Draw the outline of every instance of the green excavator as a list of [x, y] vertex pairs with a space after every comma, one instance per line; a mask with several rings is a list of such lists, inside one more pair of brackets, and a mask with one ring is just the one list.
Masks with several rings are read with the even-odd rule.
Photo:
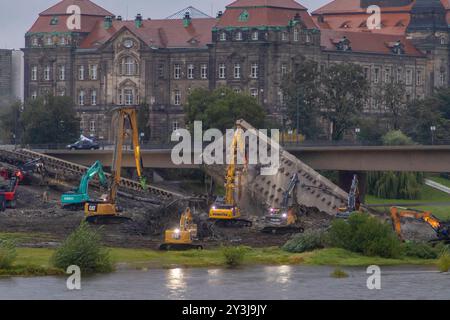
[[103, 169], [102, 163], [100, 161], [96, 161], [86, 172], [81, 179], [79, 187], [72, 192], [66, 193], [61, 196], [61, 204], [64, 209], [76, 211], [84, 209], [86, 203], [91, 200], [89, 196], [88, 190], [90, 181], [97, 176], [102, 187], [108, 188], [108, 181]]

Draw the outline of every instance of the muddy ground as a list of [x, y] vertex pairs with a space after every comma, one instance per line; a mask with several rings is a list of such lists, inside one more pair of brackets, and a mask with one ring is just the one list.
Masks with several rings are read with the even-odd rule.
[[[42, 247], [54, 247], [66, 238], [84, 219], [83, 211], [74, 212], [61, 209], [59, 199], [64, 190], [55, 190], [54, 188], [34, 186], [19, 186], [17, 197], [17, 208], [0, 212], [0, 233], [24, 233], [30, 236], [27, 243], [22, 243], [23, 246]], [[119, 198], [118, 204], [124, 209], [124, 214], [133, 220], [117, 225], [105, 225], [100, 227], [105, 245], [113, 247], [138, 248], [157, 248], [163, 240], [164, 229], [176, 227], [179, 222], [179, 217], [186, 204], [182, 203], [163, 209], [149, 204], [123, 198]], [[274, 235], [261, 233], [260, 229], [263, 225], [262, 218], [253, 218], [254, 227], [247, 229], [228, 229], [213, 227], [212, 233], [203, 240], [206, 248], [218, 246], [222, 244], [246, 245], [256, 247], [278, 246], [283, 245], [292, 235]], [[330, 224], [330, 218], [327, 214], [317, 214], [305, 216], [301, 219], [301, 224], [305, 229], [314, 228], [324, 228]], [[202, 217], [201, 222], [206, 220], [206, 208], [196, 208], [196, 216]], [[100, 197], [100, 192], [91, 190], [91, 198]], [[43, 202], [43, 194], [46, 190], [49, 196], [49, 202]]]

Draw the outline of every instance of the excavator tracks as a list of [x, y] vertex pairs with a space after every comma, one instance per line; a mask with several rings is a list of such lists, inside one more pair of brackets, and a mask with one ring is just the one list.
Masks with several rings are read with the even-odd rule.
[[[80, 179], [88, 168], [85, 166], [69, 162], [53, 157], [26, 149], [10, 150], [0, 149], [0, 161], [14, 165], [18, 165], [38, 158], [44, 163], [46, 171], [55, 175], [56, 179], [68, 179], [66, 180]], [[185, 195], [150, 185], [148, 185], [146, 191], [143, 190], [139, 182], [124, 178], [122, 178], [120, 182], [120, 189], [124, 192], [130, 192], [137, 193], [157, 199], [161, 202], [171, 201], [178, 198], [185, 198]], [[98, 187], [99, 183], [97, 179], [94, 179], [93, 184]], [[110, 178], [110, 173], [105, 175]]]

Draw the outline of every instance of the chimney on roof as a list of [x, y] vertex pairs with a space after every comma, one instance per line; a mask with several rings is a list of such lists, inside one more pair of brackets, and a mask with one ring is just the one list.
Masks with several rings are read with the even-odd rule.
[[137, 15], [135, 19], [135, 24], [136, 28], [141, 28], [143, 24], [143, 19], [141, 14], [140, 13], [138, 14]]
[[222, 17], [223, 15], [223, 11], [219, 11], [217, 14], [217, 17], [218, 19]]
[[111, 28], [112, 26], [113, 20], [112, 16], [105, 16], [104, 21], [104, 28], [107, 30]]
[[123, 21], [122, 16], [119, 15], [117, 18], [117, 21], [122, 21], [122, 19]]
[[183, 24], [185, 28], [189, 27], [189, 26], [191, 23], [191, 17], [189, 12], [186, 12], [183, 19]]

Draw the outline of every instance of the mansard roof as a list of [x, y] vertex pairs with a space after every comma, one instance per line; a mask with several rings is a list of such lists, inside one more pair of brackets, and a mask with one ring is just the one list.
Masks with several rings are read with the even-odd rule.
[[293, 0], [237, 0], [226, 7], [229, 8], [236, 8], [259, 7], [271, 7], [282, 8], [293, 9], [306, 10], [306, 8], [297, 2]]
[[46, 10], [40, 13], [41, 16], [52, 15], [63, 15], [67, 14], [67, 8], [73, 5], [80, 7], [82, 16], [83, 15], [99, 16], [103, 17], [109, 15], [113, 15], [112, 13], [103, 8], [89, 0], [62, 0], [62, 1], [53, 6]]
[[134, 21], [122, 21], [114, 20], [110, 29], [105, 29], [103, 22], [99, 22], [85, 40], [81, 44], [81, 49], [96, 48], [105, 44], [123, 30], [127, 29], [140, 39], [147, 45], [151, 47], [162, 48], [190, 48], [203, 47], [212, 42], [212, 29], [216, 23], [216, 19], [210, 18], [203, 18], [199, 19], [191, 19], [191, 23], [186, 27], [181, 19], [148, 20], [144, 20], [141, 27], [137, 28]]
[[227, 6], [217, 25], [218, 28], [235, 27], [271, 27], [288, 26], [289, 23], [296, 15], [300, 17], [301, 21], [306, 28], [311, 29], [317, 28], [306, 8], [293, 0], [238, 0]]
[[[423, 1], [411, 0], [334, 0], [318, 9], [312, 13], [314, 20], [320, 29], [326, 29], [357, 32], [366, 32], [386, 34], [404, 35], [411, 21], [411, 14], [414, 6], [420, 5]], [[369, 30], [365, 24], [369, 15], [366, 11], [369, 4], [379, 5], [381, 9], [382, 29]], [[424, 0], [425, 6], [434, 2], [439, 4], [447, 10], [447, 22], [450, 23], [450, 3], [446, 0]]]
[[359, 32], [340, 31], [332, 30], [321, 30], [321, 45], [324, 50], [336, 51], [335, 43], [341, 39], [347, 39], [350, 43], [353, 52], [364, 53], [387, 54], [394, 54], [392, 51], [392, 44], [395, 43], [400, 42], [404, 49], [404, 54], [410, 56], [423, 57], [423, 54], [404, 36], [365, 33]]
[[[28, 32], [31, 33], [45, 33], [68, 32], [74, 31], [86, 33], [91, 31], [98, 21], [103, 20], [104, 17], [113, 15], [112, 13], [106, 10], [89, 0], [63, 0], [46, 10], [40, 13], [38, 18]], [[81, 13], [81, 29], [71, 30], [67, 27], [67, 19], [71, 16], [73, 11], [67, 12], [69, 8], [74, 5], [79, 6]], [[51, 22], [56, 21], [56, 24]]]

